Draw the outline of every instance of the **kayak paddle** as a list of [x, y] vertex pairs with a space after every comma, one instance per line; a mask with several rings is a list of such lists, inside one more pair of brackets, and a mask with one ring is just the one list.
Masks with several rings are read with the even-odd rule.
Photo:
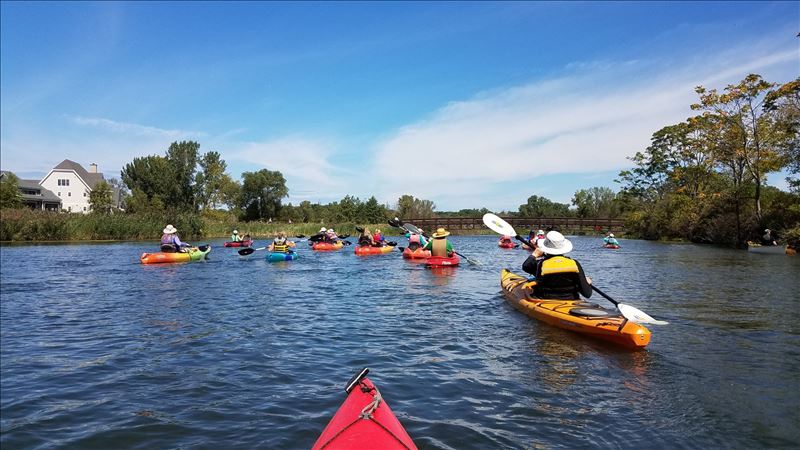
[[242, 256], [246, 256], [251, 254], [258, 250], [264, 250], [268, 247], [262, 247], [256, 248], [246, 247], [248, 248], [239, 249], [238, 254]]
[[[593, 290], [614, 304], [623, 316], [627, 319], [635, 323], [662, 325], [668, 324], [668, 322], [655, 319], [642, 311], [630, 305], [621, 303], [613, 299], [593, 285], [590, 285]], [[533, 244], [528, 240], [518, 235], [512, 226], [502, 219], [494, 214], [490, 213], [486, 213], [483, 217], [483, 221], [486, 226], [493, 231], [501, 235], [508, 235], [513, 237], [532, 248], [534, 248]]]

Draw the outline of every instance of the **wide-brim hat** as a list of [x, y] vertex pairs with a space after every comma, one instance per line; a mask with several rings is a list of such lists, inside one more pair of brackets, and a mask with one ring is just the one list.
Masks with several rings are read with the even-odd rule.
[[172, 226], [174, 225], [168, 224], [164, 230], [163, 231], [164, 234], [172, 234], [177, 232], [177, 229]]
[[433, 238], [442, 238], [447, 236], [451, 234], [443, 228], [438, 228], [435, 233], [431, 234]]
[[570, 252], [573, 248], [573, 244], [559, 232], [555, 231], [551, 231], [546, 234], [545, 238], [538, 241], [537, 246], [545, 253], [551, 255], [561, 255]]
[[615, 237], [613, 233], [609, 233], [609, 235], [608, 236], [612, 238]]
[[233, 230], [233, 234], [238, 234], [238, 231], [237, 230]]
[[323, 227], [319, 230], [320, 234], [321, 232], [325, 232], [328, 230], [324, 227]]

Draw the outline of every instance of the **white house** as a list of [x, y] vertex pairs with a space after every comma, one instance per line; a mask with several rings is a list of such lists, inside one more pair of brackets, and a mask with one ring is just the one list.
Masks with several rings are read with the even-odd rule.
[[104, 179], [103, 174], [97, 172], [97, 165], [92, 163], [89, 172], [79, 164], [70, 160], [65, 159], [50, 171], [39, 183], [44, 188], [54, 193], [61, 199], [62, 209], [71, 212], [88, 213], [91, 209], [89, 202], [89, 195], [95, 185]]

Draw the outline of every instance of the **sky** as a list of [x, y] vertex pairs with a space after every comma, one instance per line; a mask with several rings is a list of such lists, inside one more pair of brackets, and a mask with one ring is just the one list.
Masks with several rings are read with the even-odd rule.
[[[245, 171], [278, 170], [286, 177], [290, 201], [332, 202], [350, 194], [365, 200], [371, 196], [392, 207], [403, 194], [434, 201], [438, 211], [485, 207], [493, 211], [515, 210], [533, 194], [568, 204], [576, 190], [602, 186], [618, 191], [617, 174], [632, 165], [627, 158], [646, 148], [653, 132], [697, 114], [688, 107], [697, 100], [696, 85], [720, 90], [754, 72], [771, 82], [785, 83], [800, 75], [800, 2], [63, 2], [0, 2], [0, 167], [24, 178], [39, 179], [63, 159], [96, 164], [109, 179], [137, 156], [163, 155], [172, 141], [196, 140], [202, 152], [219, 151], [235, 180]], [[767, 183], [785, 189], [784, 174], [774, 174]]]

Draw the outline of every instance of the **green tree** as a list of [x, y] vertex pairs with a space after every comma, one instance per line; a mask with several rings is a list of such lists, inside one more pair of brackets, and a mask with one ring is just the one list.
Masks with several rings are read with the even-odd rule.
[[398, 217], [411, 219], [430, 218], [435, 217], [435, 212], [436, 206], [431, 200], [418, 199], [410, 195], [403, 195], [398, 199], [397, 208], [397, 213]]
[[199, 163], [200, 169], [196, 176], [197, 205], [204, 210], [210, 208], [215, 209], [224, 202], [222, 200], [223, 195], [222, 188], [232, 180], [225, 172], [227, 165], [218, 152], [212, 151], [206, 153], [200, 158]]
[[385, 206], [381, 205], [374, 196], [371, 196], [363, 205], [362, 211], [360, 215], [360, 222], [376, 224], [377, 223], [383, 223], [387, 218], [387, 211]]
[[109, 213], [113, 204], [112, 187], [104, 180], [95, 184], [89, 196], [89, 203], [93, 212], [104, 214]]
[[245, 220], [263, 219], [277, 217], [281, 206], [281, 200], [288, 196], [288, 192], [283, 175], [278, 171], [271, 171], [267, 169], [262, 169], [256, 172], [244, 172], [242, 175], [243, 181], [240, 201], [240, 205], [244, 211]]
[[519, 214], [523, 217], [568, 217], [572, 215], [568, 205], [554, 202], [544, 197], [533, 195], [528, 198], [527, 203], [519, 206]]
[[0, 209], [11, 208], [17, 208], [21, 206], [22, 202], [22, 198], [19, 189], [19, 178], [14, 174], [10, 172], [4, 172], [2, 177], [0, 177]]
[[173, 181], [174, 185], [174, 193], [175, 197], [169, 199], [180, 209], [185, 210], [189, 209], [196, 210], [197, 202], [195, 195], [196, 191], [195, 186], [195, 174], [198, 161], [198, 153], [200, 144], [193, 141], [172, 142], [167, 151], [166, 157], [171, 166], [174, 177]]
[[573, 195], [572, 204], [577, 207], [576, 214], [578, 217], [589, 218], [604, 218], [617, 217], [619, 213], [619, 209], [616, 203], [616, 194], [610, 188], [604, 187], [591, 187], [593, 188], [579, 190]]
[[778, 144], [782, 148], [790, 175], [786, 180], [793, 191], [800, 193], [800, 180], [797, 176], [800, 172], [800, 76], [798, 78], [781, 86], [767, 95], [764, 107], [768, 111], [773, 112], [779, 125], [776, 129]]
[[174, 202], [178, 197], [176, 189], [175, 173], [169, 161], [164, 157], [152, 155], [151, 156], [139, 157], [124, 166], [121, 172], [122, 181], [131, 192], [131, 197], [137, 197], [133, 201], [133, 206], [125, 209], [133, 213], [139, 208], [149, 209], [149, 205], [156, 197], [163, 208], [165, 201], [173, 210], [178, 206]]

